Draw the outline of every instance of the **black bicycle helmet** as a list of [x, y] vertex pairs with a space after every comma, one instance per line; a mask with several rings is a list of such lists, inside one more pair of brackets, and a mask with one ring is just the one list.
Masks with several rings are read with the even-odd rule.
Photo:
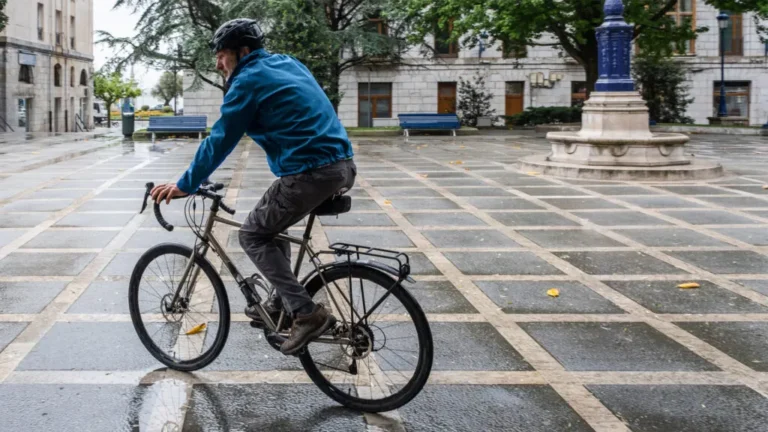
[[239, 18], [224, 23], [215, 33], [209, 44], [214, 53], [226, 49], [230, 49], [237, 50], [242, 47], [247, 47], [253, 50], [258, 49], [263, 47], [264, 33], [256, 21], [251, 19]]

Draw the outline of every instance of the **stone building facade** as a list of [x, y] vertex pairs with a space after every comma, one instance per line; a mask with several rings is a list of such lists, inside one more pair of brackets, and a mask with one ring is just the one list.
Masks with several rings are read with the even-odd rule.
[[[441, 44], [444, 54], [436, 58], [426, 58], [416, 47], [407, 54], [407, 66], [364, 68], [349, 71], [342, 76], [341, 89], [344, 95], [339, 107], [339, 117], [346, 127], [397, 125], [397, 114], [419, 112], [449, 112], [455, 109], [459, 78], [469, 79], [477, 72], [485, 76], [486, 87], [493, 93], [492, 107], [497, 115], [514, 114], [532, 106], [569, 106], [583, 102], [585, 75], [582, 68], [571, 58], [552, 47], [527, 47], [524, 54], [503, 56], [500, 46], [486, 46], [482, 53], [479, 48], [467, 49]], [[726, 32], [726, 77], [728, 114], [746, 117], [753, 126], [768, 122], [768, 48], [761, 42], [751, 16], [734, 15]], [[678, 19], [689, 19], [697, 27], [707, 26], [709, 31], [699, 35], [677, 59], [687, 64], [689, 93], [694, 100], [687, 113], [698, 124], [706, 124], [716, 112], [720, 81], [719, 32], [716, 18], [718, 11], [700, 0], [681, 0], [674, 13]], [[222, 96], [220, 91], [206, 88], [185, 94], [186, 114], [201, 113], [209, 115], [209, 123], [217, 119]], [[531, 75], [547, 78], [549, 85], [532, 84]]]
[[93, 125], [92, 113], [93, 91], [93, 0], [9, 0], [4, 11], [9, 18], [8, 25], [0, 34], [0, 63], [0, 116], [16, 131], [43, 132], [64, 132], [80, 130], [82, 126], [89, 128]]

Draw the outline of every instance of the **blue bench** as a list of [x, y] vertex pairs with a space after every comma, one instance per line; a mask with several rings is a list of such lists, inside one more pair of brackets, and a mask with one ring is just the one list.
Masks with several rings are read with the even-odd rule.
[[409, 130], [451, 130], [453, 135], [456, 136], [456, 130], [461, 128], [461, 124], [456, 114], [438, 114], [418, 113], [398, 114], [400, 126], [404, 131], [405, 136], [409, 137]]
[[207, 116], [152, 116], [149, 120], [148, 132], [152, 132], [152, 142], [155, 142], [155, 133], [192, 133], [197, 132], [200, 139], [202, 139], [202, 133], [207, 131]]

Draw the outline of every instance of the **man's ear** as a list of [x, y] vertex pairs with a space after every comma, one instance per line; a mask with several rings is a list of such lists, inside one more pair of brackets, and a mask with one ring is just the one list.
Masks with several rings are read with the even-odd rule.
[[240, 54], [241, 58], [251, 53], [251, 49], [248, 47], [241, 47], [240, 52]]

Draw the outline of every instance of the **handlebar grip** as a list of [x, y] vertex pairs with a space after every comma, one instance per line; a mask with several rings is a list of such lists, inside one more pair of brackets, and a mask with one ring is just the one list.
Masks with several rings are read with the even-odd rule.
[[222, 183], [216, 182], [218, 183], [213, 183], [212, 188], [213, 191], [218, 191], [223, 189], [224, 188], [224, 184]]
[[229, 207], [225, 204], [222, 201], [219, 205], [223, 210], [231, 215], [235, 215], [235, 210]]
[[154, 205], [154, 213], [158, 221], [163, 228], [170, 232], [174, 230], [174, 226], [165, 221], [161, 213], [160, 207], [159, 203], [155, 202]]

